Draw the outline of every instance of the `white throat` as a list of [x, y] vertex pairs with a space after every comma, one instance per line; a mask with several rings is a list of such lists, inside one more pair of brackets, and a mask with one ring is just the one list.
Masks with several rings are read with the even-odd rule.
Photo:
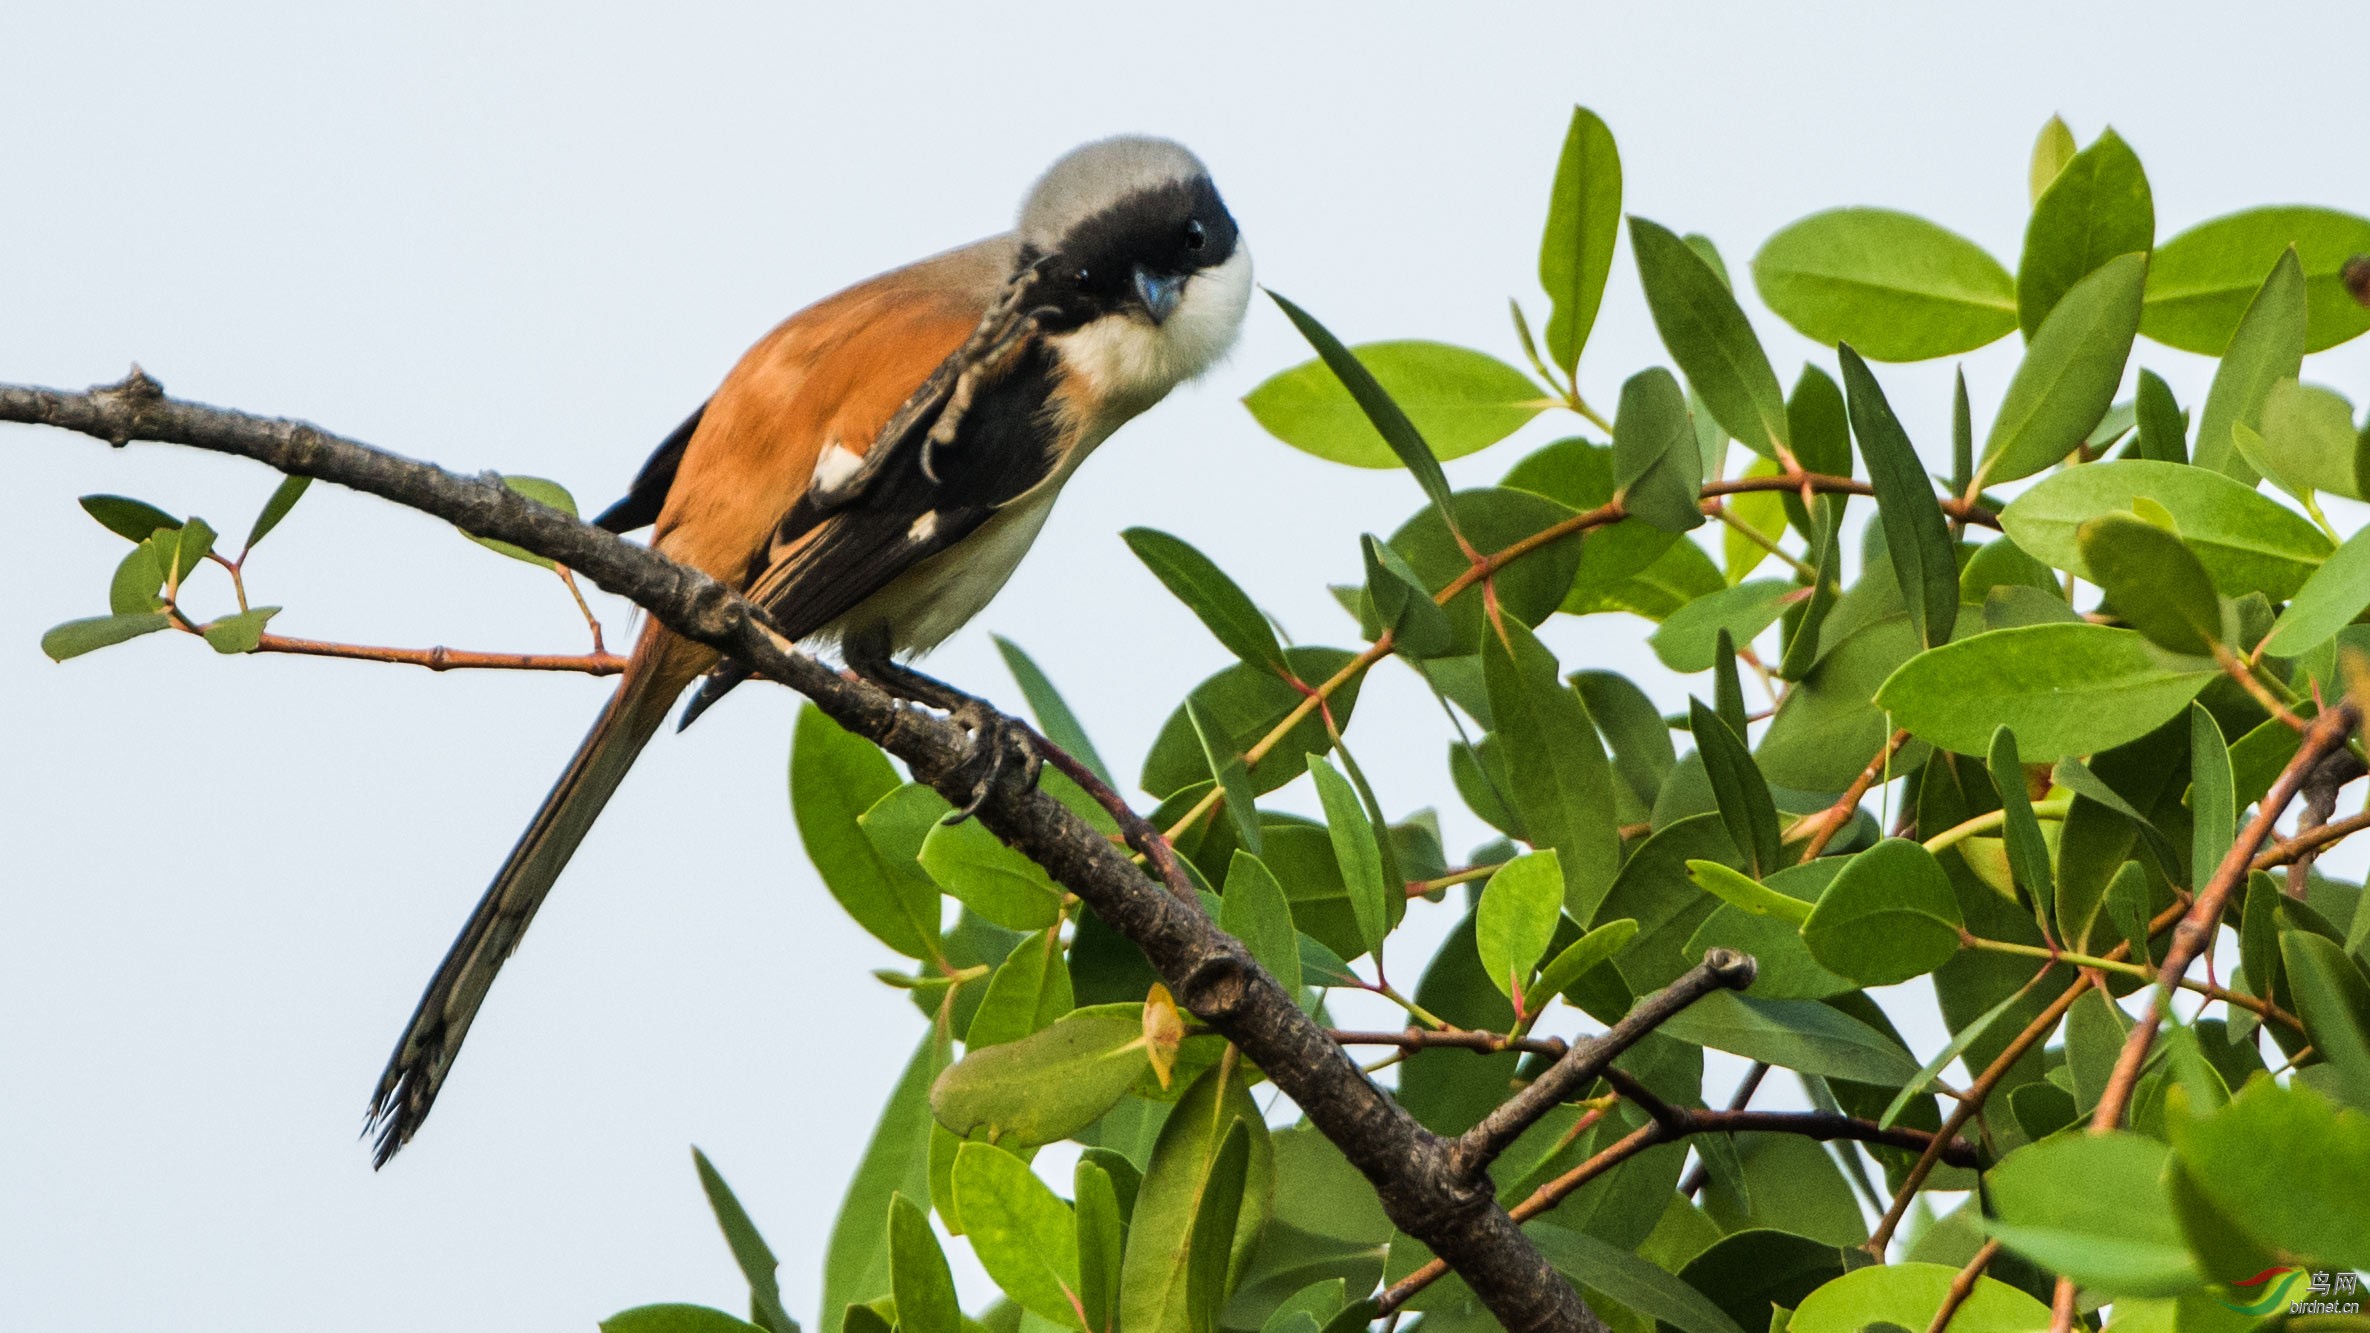
[[1067, 367], [1087, 381], [1095, 398], [1131, 415], [1154, 404], [1170, 390], [1212, 368], [1235, 343], [1252, 291], [1252, 264], [1247, 246], [1238, 241], [1233, 253], [1223, 264], [1194, 274], [1185, 285], [1179, 303], [1166, 321], [1156, 325], [1136, 313], [1109, 314], [1051, 339]]

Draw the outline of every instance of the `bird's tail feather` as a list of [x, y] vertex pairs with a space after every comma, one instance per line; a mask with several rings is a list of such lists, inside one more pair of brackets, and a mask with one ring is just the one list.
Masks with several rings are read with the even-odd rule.
[[382, 1167], [412, 1136], [427, 1115], [495, 976], [557, 878], [690, 677], [668, 660], [674, 656], [655, 634], [646, 639], [621, 684], [485, 892], [426, 989], [374, 1092], [368, 1121], [378, 1134], [373, 1163]]

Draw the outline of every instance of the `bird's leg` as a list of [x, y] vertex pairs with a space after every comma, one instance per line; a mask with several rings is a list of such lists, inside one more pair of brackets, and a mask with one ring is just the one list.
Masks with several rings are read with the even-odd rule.
[[843, 645], [843, 654], [850, 672], [898, 698], [939, 710], [972, 734], [972, 751], [964, 766], [970, 779], [968, 800], [942, 821], [950, 826], [973, 816], [1011, 765], [1020, 764], [1024, 787], [1036, 786], [1044, 762], [1028, 726], [1004, 715], [984, 700], [893, 660], [885, 633], [874, 631], [851, 635]]

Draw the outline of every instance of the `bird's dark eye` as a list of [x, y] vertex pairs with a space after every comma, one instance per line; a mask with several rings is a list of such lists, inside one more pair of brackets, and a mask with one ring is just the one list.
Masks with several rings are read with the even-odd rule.
[[1087, 286], [1091, 278], [1091, 271], [1085, 267], [1078, 267], [1072, 276], [1075, 284], [1081, 287]]
[[1185, 223], [1184, 240], [1187, 248], [1197, 251], [1203, 249], [1206, 243], [1206, 236], [1204, 226], [1198, 219], [1190, 219]]

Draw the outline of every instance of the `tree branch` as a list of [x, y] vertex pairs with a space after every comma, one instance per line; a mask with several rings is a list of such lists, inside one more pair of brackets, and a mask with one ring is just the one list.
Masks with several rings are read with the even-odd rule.
[[373, 646], [298, 638], [266, 633], [260, 636], [254, 652], [317, 656], [419, 666], [434, 671], [481, 669], [576, 673], [599, 676], [621, 673], [628, 659], [605, 651], [582, 655], [460, 650], [439, 646], [422, 649]]
[[[1519, 1333], [1600, 1333], [1605, 1327], [1494, 1198], [1485, 1177], [1465, 1169], [1462, 1153], [1411, 1117], [1262, 970], [1240, 942], [1218, 930], [1198, 909], [1145, 877], [1111, 842], [1047, 793], [1020, 784], [1020, 765], [1009, 765], [976, 811], [982, 826], [1036, 862], [1144, 953], [1181, 1003], [1240, 1047], [1373, 1184], [1387, 1215], [1461, 1274], [1497, 1320]], [[49, 425], [122, 445], [136, 439], [180, 444], [256, 460], [285, 473], [319, 478], [382, 497], [548, 558], [639, 605], [670, 630], [711, 647], [810, 698], [833, 720], [905, 762], [914, 777], [959, 803], [971, 796], [963, 776], [974, 740], [955, 723], [902, 705], [878, 688], [844, 678], [785, 639], [756, 608], [712, 578], [522, 496], [497, 482], [462, 476], [329, 434], [312, 425], [170, 399], [138, 368], [120, 384], [79, 392], [0, 384], [0, 421]]]

